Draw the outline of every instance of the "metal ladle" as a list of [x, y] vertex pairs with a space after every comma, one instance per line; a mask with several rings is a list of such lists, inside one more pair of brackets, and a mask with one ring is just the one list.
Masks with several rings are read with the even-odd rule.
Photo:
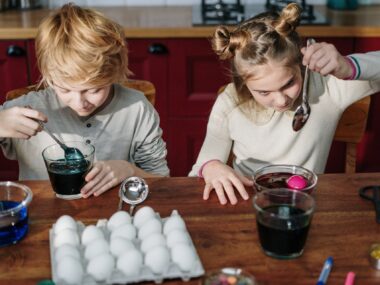
[[50, 137], [54, 139], [57, 143], [64, 151], [64, 155], [66, 160], [84, 160], [85, 158], [83, 154], [79, 149], [71, 147], [69, 147], [65, 144], [60, 141], [44, 124], [42, 121], [38, 120], [38, 122], [41, 128], [47, 132]]
[[[308, 90], [309, 68], [307, 64], [305, 71], [303, 84], [302, 97], [302, 101], [301, 105], [298, 106], [295, 112], [293, 120], [292, 125], [294, 131], [299, 131], [305, 124], [310, 116], [311, 110], [310, 106], [308, 102], [308, 94], [307, 90]], [[312, 44], [315, 43], [315, 39], [308, 39], [307, 42], [307, 47]]]
[[122, 182], [119, 191], [119, 196], [120, 198], [118, 208], [119, 212], [121, 209], [122, 211], [123, 201], [130, 205], [129, 213], [132, 217], [134, 209], [136, 205], [141, 203], [147, 198], [149, 191], [148, 186], [144, 179], [137, 177], [130, 177]]

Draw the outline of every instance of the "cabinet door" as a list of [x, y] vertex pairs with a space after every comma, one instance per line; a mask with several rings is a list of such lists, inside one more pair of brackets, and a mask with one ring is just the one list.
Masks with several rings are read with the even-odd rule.
[[1, 79], [0, 90], [0, 103], [2, 104], [5, 100], [5, 94], [10, 90], [26, 86], [28, 85], [27, 57], [26, 52], [26, 41], [0, 41], [0, 75]]
[[166, 40], [156, 39], [145, 40], [134, 39], [130, 40], [127, 40], [129, 52], [129, 68], [134, 74], [131, 78], [147, 80], [153, 83], [156, 89], [156, 100], [155, 107], [163, 120], [167, 112], [168, 84], [167, 80], [168, 68], [168, 57], [170, 53]]
[[[368, 116], [366, 131], [364, 137], [358, 147], [357, 162], [357, 171], [364, 172], [380, 172], [380, 147], [379, 149], [380, 141], [380, 93], [371, 96], [371, 101], [370, 110]], [[356, 38], [355, 41], [355, 52], [360, 53], [372, 51], [376, 51], [380, 50], [380, 38]]]
[[169, 71], [169, 91], [170, 97], [169, 102], [169, 117], [184, 117], [188, 116], [195, 117], [204, 117], [209, 115], [212, 106], [214, 102], [219, 88], [229, 82], [228, 62], [221, 62], [212, 50], [209, 39], [193, 39], [174, 39], [168, 40], [170, 44]]
[[41, 75], [37, 65], [37, 62], [35, 50], [35, 41], [33, 40], [29, 40], [27, 41], [28, 61], [28, 69], [30, 76], [29, 84], [34, 84], [38, 83], [41, 78]]
[[207, 124], [207, 119], [206, 117], [202, 119], [190, 118], [192, 119], [170, 119], [169, 122], [168, 156], [168, 161], [171, 172], [171, 176], [187, 176], [196, 160], [205, 137]]
[[[26, 41], [0, 41], [0, 76], [1, 80], [0, 89], [0, 104], [4, 103], [6, 93], [10, 90], [26, 86], [28, 85], [27, 57], [26, 52]], [[6, 159], [3, 155], [2, 151], [0, 151], [0, 180], [17, 180], [18, 168], [17, 162]]]

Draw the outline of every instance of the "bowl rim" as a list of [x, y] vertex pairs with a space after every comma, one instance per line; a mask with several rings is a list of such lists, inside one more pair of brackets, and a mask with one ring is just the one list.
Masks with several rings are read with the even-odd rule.
[[[287, 195], [291, 194], [293, 196], [300, 196], [304, 198], [311, 199], [311, 208], [304, 212], [292, 216], [295, 218], [299, 218], [305, 216], [312, 216], [315, 211], [316, 207], [316, 203], [315, 198], [311, 195], [303, 191], [288, 189], [290, 188], [271, 188], [263, 190], [257, 193], [253, 196], [252, 201], [254, 209], [258, 212], [264, 212], [264, 209], [256, 204], [256, 200], [257, 200], [259, 195], [265, 195], [270, 193], [268, 192], [277, 192], [270, 195], [276, 195], [280, 196], [285, 194]], [[287, 219], [278, 214], [274, 213], [268, 213], [269, 217], [274, 217], [281, 220], [283, 219]]]
[[26, 197], [15, 207], [5, 210], [1, 211], [0, 213], [0, 217], [9, 215], [10, 214], [15, 212], [19, 212], [23, 207], [27, 207], [31, 201], [33, 197], [33, 193], [29, 187], [23, 184], [10, 181], [6, 181], [4, 182], [0, 182], [0, 186], [4, 186], [7, 187], [11, 186], [20, 188], [26, 193]]
[[250, 279], [253, 283], [253, 285], [257, 284], [257, 281], [254, 275], [247, 270], [243, 268], [237, 267], [223, 267], [218, 269], [209, 271], [204, 275], [202, 279], [204, 284], [207, 279], [214, 278], [219, 275], [222, 274], [233, 277], [244, 276]]
[[[296, 165], [288, 164], [267, 164], [255, 170], [253, 174], [252, 173], [253, 183], [256, 184], [257, 176], [256, 174], [260, 171], [261, 171], [267, 168], [275, 167], [292, 168], [290, 169], [298, 168], [306, 172], [311, 174], [314, 179], [314, 183], [313, 183], [307, 187], [306, 187], [301, 190], [296, 190], [302, 192], [307, 192], [313, 189], [314, 188], [316, 188], [316, 186], [318, 182], [318, 177], [316, 173], [304, 167]], [[294, 190], [296, 189], [288, 188], [283, 188], [286, 189]], [[273, 189], [271, 188], [267, 188], [265, 187], [267, 189]], [[314, 189], [313, 193], [316, 190], [316, 189]], [[264, 187], [264, 186], [259, 185], [262, 187]]]

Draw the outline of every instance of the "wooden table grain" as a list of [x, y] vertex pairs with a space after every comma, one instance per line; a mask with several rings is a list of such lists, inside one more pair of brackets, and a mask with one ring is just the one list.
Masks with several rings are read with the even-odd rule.
[[[360, 198], [357, 189], [367, 185], [380, 184], [380, 172], [371, 174], [320, 174], [318, 188], [314, 195], [317, 205], [304, 253], [301, 257], [291, 260], [279, 260], [268, 257], [260, 249], [251, 199], [247, 201], [241, 201], [235, 206], [229, 205], [223, 206], [218, 203], [214, 194], [209, 201], [202, 201], [203, 182], [199, 179], [183, 177], [147, 179], [151, 192], [144, 204], [151, 206], [163, 217], [169, 216], [173, 209], [177, 209], [185, 220], [204, 267], [207, 272], [224, 267], [241, 267], [252, 273], [261, 285], [270, 284], [315, 284], [317, 280], [324, 261], [329, 256], [334, 257], [334, 265], [327, 284], [343, 284], [347, 273], [351, 271], [355, 271], [357, 284], [380, 284], [380, 272], [369, 266], [368, 253], [371, 243], [380, 242], [380, 225], [376, 224], [374, 208], [371, 203]], [[0, 284], [35, 284], [41, 280], [51, 278], [48, 231], [57, 218], [64, 214], [68, 214], [87, 224], [93, 224], [99, 219], [109, 218], [116, 210], [118, 202], [117, 188], [112, 190], [99, 197], [69, 201], [56, 199], [48, 181], [27, 181], [23, 183], [32, 188], [34, 196], [29, 208], [30, 227], [27, 235], [19, 244], [0, 248]], [[179, 280], [164, 281], [170, 284], [183, 283]], [[201, 279], [193, 279], [188, 284], [198, 284]]]

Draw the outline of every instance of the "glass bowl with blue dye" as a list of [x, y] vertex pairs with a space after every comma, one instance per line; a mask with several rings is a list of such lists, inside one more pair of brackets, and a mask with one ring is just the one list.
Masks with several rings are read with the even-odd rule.
[[48, 146], [43, 150], [42, 155], [45, 163], [52, 187], [56, 195], [56, 197], [68, 200], [77, 199], [81, 198], [80, 190], [85, 184], [85, 176], [91, 168], [93, 163], [95, 148], [93, 145], [85, 142], [73, 141], [71, 142], [64, 142], [65, 145], [71, 148], [75, 148], [81, 152], [82, 156], [77, 158], [68, 159], [60, 145], [56, 144]]
[[16, 243], [22, 239], [28, 232], [28, 212], [27, 208], [32, 199], [33, 194], [29, 187], [25, 185], [8, 181], [6, 182], [0, 182], [0, 247]]

